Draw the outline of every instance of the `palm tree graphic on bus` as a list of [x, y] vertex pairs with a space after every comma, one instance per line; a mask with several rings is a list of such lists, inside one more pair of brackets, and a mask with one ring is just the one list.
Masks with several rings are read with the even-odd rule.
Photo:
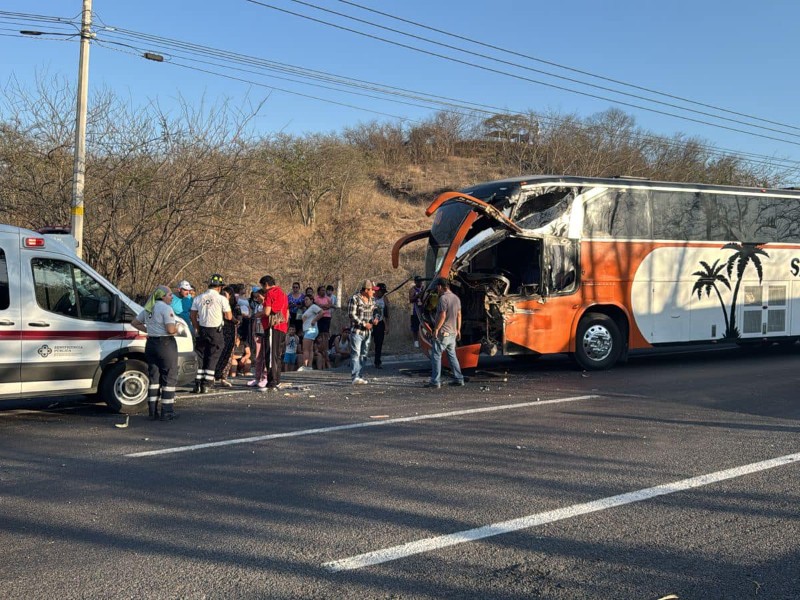
[[[704, 270], [695, 271], [692, 275], [699, 277], [692, 290], [692, 294], [697, 293], [698, 299], [702, 298], [703, 291], [710, 297], [712, 289], [717, 294], [723, 313], [726, 329], [724, 338], [731, 339], [739, 338], [740, 334], [736, 322], [736, 310], [737, 300], [743, 276], [748, 266], [752, 264], [756, 271], [760, 285], [763, 275], [763, 269], [760, 256], [769, 257], [768, 253], [760, 248], [761, 244], [732, 242], [722, 246], [721, 250], [735, 250], [723, 265], [718, 258], [712, 265], [704, 261], [699, 261]], [[730, 291], [734, 268], [736, 272], [736, 282], [733, 291], [729, 314], [726, 308], [718, 284], [723, 285]], [[723, 274], [723, 268], [728, 275]]]

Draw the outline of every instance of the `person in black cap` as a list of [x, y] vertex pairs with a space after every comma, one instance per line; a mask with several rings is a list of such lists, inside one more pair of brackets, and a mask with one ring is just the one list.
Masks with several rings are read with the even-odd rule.
[[388, 302], [385, 297], [387, 293], [387, 287], [385, 283], [377, 283], [375, 292], [374, 301], [373, 317], [376, 321], [372, 331], [375, 346], [374, 361], [374, 365], [376, 369], [382, 369], [382, 349], [385, 337], [388, 333], [389, 321], [388, 323], [389, 311]]
[[224, 321], [230, 321], [233, 317], [231, 306], [228, 299], [221, 295], [220, 291], [225, 285], [223, 277], [218, 274], [213, 274], [210, 279], [207, 291], [195, 298], [190, 312], [192, 323], [197, 333], [196, 348], [199, 360], [198, 368], [194, 386], [192, 393], [207, 393], [213, 385], [216, 367], [223, 349], [224, 341], [222, 332]]

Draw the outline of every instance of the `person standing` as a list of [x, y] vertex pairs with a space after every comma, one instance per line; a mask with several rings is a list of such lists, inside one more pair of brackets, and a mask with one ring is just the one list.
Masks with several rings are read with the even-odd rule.
[[335, 292], [333, 285], [326, 285], [326, 295], [328, 296], [330, 303], [331, 308], [339, 308], [338, 299], [337, 295], [333, 292]]
[[250, 303], [251, 307], [251, 355], [253, 358], [253, 379], [247, 382], [247, 387], [256, 387], [262, 379], [264, 370], [263, 356], [265, 339], [265, 332], [262, 319], [264, 294], [263, 289], [259, 286], [253, 286], [252, 290]]
[[230, 320], [225, 320], [222, 328], [223, 340], [223, 347], [215, 369], [214, 379], [216, 384], [226, 387], [232, 387], [231, 383], [228, 379], [231, 363], [230, 361], [235, 343], [238, 328], [241, 318], [241, 314], [236, 297], [235, 288], [231, 286], [225, 286], [220, 294], [228, 300], [230, 310], [233, 318]]
[[197, 352], [200, 359], [194, 386], [192, 393], [207, 393], [213, 385], [216, 367], [223, 349], [224, 342], [222, 330], [225, 321], [230, 321], [233, 317], [229, 300], [220, 294], [220, 290], [225, 286], [223, 276], [215, 274], [210, 277], [208, 290], [194, 299], [191, 310], [191, 319], [197, 333]]
[[251, 288], [246, 284], [239, 284], [236, 288], [236, 300], [240, 321], [237, 327], [237, 333], [243, 344], [250, 345], [251, 323], [250, 294]]
[[148, 366], [149, 387], [148, 400], [148, 412], [150, 421], [158, 418], [158, 404], [160, 399], [162, 405], [161, 420], [173, 420], [178, 416], [174, 411], [174, 403], [178, 374], [178, 352], [175, 338], [178, 328], [176, 317], [171, 305], [173, 298], [172, 290], [165, 286], [158, 286], [148, 299], [143, 309], [130, 323], [139, 330], [148, 333], [145, 348], [145, 354]]
[[322, 308], [314, 302], [314, 298], [310, 296], [306, 296], [305, 301], [305, 309], [302, 315], [303, 326], [302, 351], [302, 365], [296, 370], [300, 371], [311, 370], [313, 366], [314, 349], [314, 344], [320, 335], [319, 324], [323, 316], [324, 312]]
[[295, 371], [297, 368], [297, 352], [300, 345], [300, 341], [293, 326], [289, 324], [287, 335], [285, 339], [285, 345], [283, 351], [283, 367], [284, 371]]
[[417, 313], [417, 307], [421, 307], [422, 297], [424, 290], [423, 281], [420, 276], [414, 276], [414, 285], [409, 292], [409, 302], [411, 306], [411, 313], [410, 324], [414, 347], [419, 348], [419, 343], [418, 338], [420, 323]]
[[331, 298], [327, 295], [325, 285], [320, 285], [317, 290], [317, 294], [313, 299], [314, 303], [320, 307], [323, 311], [322, 316], [319, 320], [317, 325], [319, 332], [318, 338], [326, 349], [330, 338], [330, 327], [332, 319], [332, 305]]
[[299, 282], [294, 282], [292, 285], [292, 291], [287, 295], [290, 317], [290, 325], [295, 327], [295, 331], [302, 331], [302, 322], [301, 315], [304, 304], [305, 294], [301, 291]]
[[432, 372], [430, 382], [424, 386], [437, 389], [441, 387], [441, 362], [442, 354], [446, 352], [454, 380], [450, 384], [462, 387], [465, 383], [455, 350], [457, 340], [460, 340], [461, 318], [461, 301], [450, 289], [449, 281], [443, 278], [438, 278], [434, 283], [439, 296], [435, 324], [433, 330], [433, 344], [431, 352], [431, 362]]
[[376, 322], [373, 315], [374, 307], [373, 298], [376, 288], [371, 280], [366, 280], [362, 283], [360, 291], [352, 296], [348, 303], [348, 313], [351, 324], [350, 344], [351, 368], [352, 384], [368, 384], [367, 380], [361, 377], [362, 366], [366, 359], [371, 330]]
[[193, 288], [188, 281], [183, 280], [179, 282], [177, 293], [173, 295], [171, 306], [176, 316], [184, 320], [187, 324], [190, 330], [193, 339], [196, 334], [191, 321], [190, 313], [194, 298], [191, 293]]
[[382, 369], [382, 350], [385, 337], [388, 333], [389, 324], [388, 320], [389, 314], [389, 310], [388, 301], [386, 297], [387, 291], [387, 287], [385, 283], [378, 283], [374, 301], [375, 307], [373, 313], [374, 317], [377, 321], [372, 331], [372, 335], [374, 339], [374, 365], [376, 369]]
[[281, 368], [281, 350], [284, 345], [287, 332], [289, 315], [287, 295], [276, 283], [273, 277], [266, 275], [259, 281], [264, 292], [262, 322], [265, 332], [265, 340], [262, 346], [263, 364], [266, 375], [266, 380], [263, 379], [264, 372], [257, 386], [259, 390], [275, 390], [280, 386]]

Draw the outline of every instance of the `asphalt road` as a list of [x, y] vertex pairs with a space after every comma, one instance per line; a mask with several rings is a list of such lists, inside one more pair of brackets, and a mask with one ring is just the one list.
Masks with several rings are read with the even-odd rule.
[[798, 393], [800, 347], [749, 353], [737, 349], [647, 354], [609, 372], [583, 373], [561, 357], [528, 363], [496, 360], [478, 372], [464, 388], [423, 389], [427, 374], [424, 362], [389, 365], [381, 371], [367, 369], [370, 386], [352, 386], [343, 371], [297, 373], [284, 377], [292, 388], [260, 394], [242, 387], [201, 397], [179, 394], [179, 421], [161, 423], [134, 415], [124, 429], [125, 418], [81, 401], [52, 406], [52, 400], [0, 413], [0, 597], [5, 598], [610, 598], [800, 598], [800, 403]]

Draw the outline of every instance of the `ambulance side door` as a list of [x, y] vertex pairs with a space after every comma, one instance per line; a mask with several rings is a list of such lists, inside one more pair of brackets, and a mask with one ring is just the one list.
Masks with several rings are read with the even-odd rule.
[[21, 338], [19, 272], [20, 267], [19, 258], [19, 235], [0, 235], [0, 396], [19, 394], [21, 389], [20, 379], [21, 367]]
[[24, 310], [22, 351], [23, 365], [21, 374], [22, 392], [30, 394], [59, 391], [81, 393], [89, 392], [96, 383], [102, 359], [121, 347], [123, 335], [123, 323], [114, 320], [112, 313], [112, 293], [80, 266], [80, 262], [65, 259], [62, 255], [38, 252], [27, 256], [23, 254], [22, 266], [23, 274], [22, 295], [29, 299]]

